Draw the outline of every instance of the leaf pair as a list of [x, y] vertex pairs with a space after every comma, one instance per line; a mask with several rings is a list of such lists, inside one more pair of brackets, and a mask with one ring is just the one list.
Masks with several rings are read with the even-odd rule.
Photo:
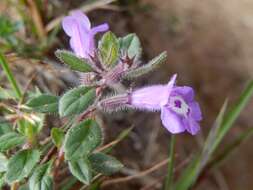
[[81, 181], [86, 184], [88, 184], [91, 182], [94, 172], [101, 173], [107, 175], [109, 175], [119, 170], [123, 166], [120, 162], [113, 158], [107, 155], [100, 153], [93, 153], [94, 150], [101, 144], [102, 140], [102, 131], [98, 124], [94, 121], [89, 119], [80, 123], [69, 130], [66, 136], [64, 147], [65, 157], [68, 162], [71, 173]]
[[[99, 57], [102, 64], [107, 67], [115, 64], [119, 57], [119, 44], [117, 39], [115, 35], [111, 32], [106, 32], [108, 33], [104, 34], [100, 42], [98, 47], [99, 53]], [[74, 54], [68, 51], [62, 50], [57, 50], [55, 53], [58, 58], [64, 63], [68, 65], [70, 69], [81, 72], [93, 72], [92, 64], [90, 60], [88, 59], [78, 57]]]
[[26, 105], [32, 109], [34, 111], [41, 113], [55, 113], [59, 112], [60, 116], [62, 117], [71, 115], [76, 114], [80, 114], [92, 104], [95, 98], [95, 89], [90, 87], [86, 87], [80, 86], [78, 87], [73, 89], [64, 94], [60, 99], [56, 96], [52, 95], [44, 94], [37, 96], [28, 101]]
[[[109, 32], [105, 33], [100, 41], [99, 40], [98, 47], [98, 54], [101, 64], [105, 66], [106, 68], [114, 66], [119, 59], [120, 55], [120, 52], [123, 52], [128, 55], [129, 58], [135, 58], [136, 61], [140, 58], [142, 50], [139, 38], [134, 34], [130, 34], [122, 38], [117, 38], [113, 33], [109, 31]], [[57, 50], [55, 54], [62, 62], [66, 64], [73, 70], [83, 72], [91, 72], [95, 70], [93, 70], [91, 61], [87, 59], [78, 57], [72, 53], [68, 51], [62, 50]]]

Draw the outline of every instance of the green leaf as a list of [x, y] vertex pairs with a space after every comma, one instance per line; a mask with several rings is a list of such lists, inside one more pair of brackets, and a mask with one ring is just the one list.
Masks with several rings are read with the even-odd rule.
[[29, 180], [29, 189], [32, 190], [52, 190], [53, 188], [53, 180], [51, 175], [50, 175], [52, 163], [50, 162], [45, 164], [44, 164], [37, 167], [33, 173]]
[[99, 53], [101, 61], [105, 66], [109, 66], [109, 67], [115, 64], [118, 59], [119, 55], [119, 43], [116, 36], [111, 32], [110, 31], [106, 33], [105, 33], [102, 38], [99, 42], [98, 49], [99, 49]]
[[230, 110], [225, 116], [222, 123], [218, 133], [219, 133], [214, 143], [214, 149], [217, 147], [222, 140], [223, 138], [231, 128], [233, 125], [235, 121], [239, 116], [242, 111], [245, 107], [252, 97], [253, 93], [253, 80], [251, 80], [244, 91], [242, 93], [238, 100], [233, 106]]
[[141, 56], [142, 52], [141, 44], [139, 39], [137, 35], [135, 34], [128, 34], [128, 35], [122, 38], [119, 38], [120, 50], [124, 52], [126, 52], [129, 57], [130, 58], [134, 58], [138, 60]]
[[31, 172], [40, 158], [40, 152], [37, 150], [22, 150], [13, 156], [9, 161], [7, 166], [6, 181], [7, 179], [8, 183], [12, 183], [16, 181], [19, 181], [28, 176]]
[[60, 148], [63, 142], [64, 138], [65, 134], [64, 136], [64, 131], [62, 129], [58, 128], [52, 128], [51, 131], [51, 135], [53, 142], [57, 148]]
[[130, 71], [125, 74], [124, 78], [130, 79], [134, 79], [139, 77], [152, 71], [159, 67], [162, 63], [164, 63], [167, 57], [167, 53], [166, 52], [162, 52], [162, 53], [154, 58], [146, 64], [142, 66], [137, 68], [138, 69], [131, 69]]
[[92, 72], [93, 70], [91, 66], [91, 64], [89, 60], [87, 59], [77, 57], [76, 55], [71, 52], [63, 50], [57, 50], [55, 53], [58, 58], [64, 63], [68, 65], [72, 70], [83, 72]]
[[0, 136], [2, 136], [2, 135], [7, 133], [12, 132], [12, 126], [8, 123], [0, 123]]
[[196, 179], [196, 175], [198, 168], [199, 170], [199, 166], [200, 160], [199, 155], [197, 155], [190, 163], [187, 167], [183, 172], [179, 179], [175, 185], [174, 189], [177, 190], [188, 190], [193, 183]]
[[232, 142], [224, 147], [222, 151], [209, 162], [207, 168], [212, 169], [210, 168], [214, 168], [218, 166], [225, 160], [237, 149], [238, 149], [241, 144], [242, 144], [253, 135], [253, 128], [249, 128], [239, 134]]
[[25, 137], [17, 133], [13, 132], [10, 132], [5, 134], [1, 136], [0, 137], [0, 151], [2, 152], [15, 147], [24, 143], [25, 141]]
[[59, 185], [59, 189], [62, 190], [71, 190], [72, 188], [78, 181], [74, 176], [70, 176], [70, 177]]
[[80, 158], [85, 157], [101, 144], [102, 140], [102, 133], [101, 129], [98, 125], [94, 120], [88, 119], [73, 127], [69, 130], [66, 136], [65, 141], [64, 147], [65, 157], [68, 160], [72, 160]]
[[5, 177], [4, 173], [0, 173], [0, 189], [1, 189], [5, 182]]
[[14, 91], [9, 89], [5, 89], [0, 86], [0, 100], [9, 99], [16, 99], [17, 98]]
[[3, 172], [7, 171], [8, 160], [4, 154], [0, 153], [0, 173]]
[[44, 113], [57, 113], [58, 111], [58, 102], [59, 98], [57, 96], [46, 94], [42, 94], [36, 97], [35, 97], [28, 101], [26, 105], [34, 110], [34, 111]]
[[209, 133], [207, 138], [205, 141], [202, 151], [194, 157], [190, 163], [187, 167], [182, 173], [175, 186], [175, 190], [186, 190], [193, 185], [196, 180], [201, 172], [201, 171], [205, 166], [208, 161], [214, 150], [213, 147], [213, 143], [217, 136], [217, 133], [224, 116], [226, 108], [227, 108], [227, 100], [226, 100], [223, 105], [214, 123], [212, 128]]
[[85, 184], [88, 185], [90, 184], [92, 177], [92, 173], [90, 164], [88, 160], [89, 159], [83, 158], [73, 161], [70, 161], [68, 162], [69, 166], [69, 168], [72, 174], [79, 180]]
[[94, 153], [89, 156], [89, 159], [92, 167], [96, 172], [101, 173], [105, 175], [111, 175], [116, 172], [118, 172], [121, 168], [122, 170], [123, 165], [119, 161], [112, 157], [102, 153]]
[[59, 113], [61, 117], [76, 114], [82, 113], [86, 109], [93, 103], [96, 96], [95, 89], [93, 88], [81, 86], [78, 87], [73, 89], [64, 94], [61, 98], [59, 102]]
[[4, 55], [1, 51], [0, 53], [0, 64], [7, 78], [11, 85], [13, 90], [15, 93], [17, 98], [20, 99], [22, 97], [22, 93], [20, 89], [14, 76], [9, 67], [9, 64]]
[[25, 120], [25, 119], [19, 121], [20, 124], [22, 124], [18, 126], [18, 131], [25, 136], [30, 140], [34, 138], [36, 134], [37, 135], [40, 132], [43, 127], [45, 116], [44, 114], [37, 114], [32, 116], [34, 117], [29, 120]]
[[13, 20], [9, 17], [5, 15], [0, 15], [0, 34], [1, 38], [7, 39], [12, 36], [14, 36], [13, 34], [19, 30], [20, 28], [19, 24], [17, 22], [13, 22]]

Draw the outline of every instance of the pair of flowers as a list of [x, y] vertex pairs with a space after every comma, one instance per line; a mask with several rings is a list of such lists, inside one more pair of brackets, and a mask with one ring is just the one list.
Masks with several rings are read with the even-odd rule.
[[[186, 131], [193, 135], [197, 134], [200, 128], [199, 121], [201, 121], [202, 117], [201, 111], [198, 103], [194, 99], [194, 91], [191, 87], [185, 86], [176, 86], [176, 75], [173, 75], [167, 85], [156, 85], [140, 88], [124, 95], [119, 95], [118, 98], [114, 97], [117, 101], [121, 101], [126, 105], [137, 109], [151, 111], [161, 111], [161, 118], [163, 126], [170, 132], [174, 134], [180, 133]], [[90, 59], [95, 53], [96, 47], [94, 38], [97, 33], [106, 31], [110, 28], [106, 23], [92, 28], [88, 17], [80, 11], [73, 11], [71, 15], [64, 18], [62, 24], [64, 30], [70, 38], [70, 46], [76, 55], [83, 58]]]

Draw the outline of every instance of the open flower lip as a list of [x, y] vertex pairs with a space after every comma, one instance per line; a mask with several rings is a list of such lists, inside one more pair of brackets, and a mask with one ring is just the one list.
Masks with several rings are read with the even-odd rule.
[[106, 31], [109, 29], [109, 25], [106, 23], [96, 26], [92, 28], [91, 25], [89, 18], [83, 13], [79, 10], [75, 10], [77, 11], [72, 11], [69, 16], [64, 17], [62, 24], [63, 29], [65, 32], [70, 38], [70, 45], [72, 49], [76, 55], [85, 58], [90, 58], [90, 56], [94, 56], [95, 46], [95, 42], [94, 38], [97, 33]]
[[199, 123], [202, 119], [201, 111], [199, 105], [194, 98], [194, 91], [191, 87], [185, 86], [181, 87], [175, 85], [176, 79], [176, 75], [173, 75], [171, 79], [167, 85], [155, 85], [147, 87], [142, 88], [132, 92], [130, 95], [130, 105], [135, 108], [143, 110], [154, 111], [161, 111], [161, 118], [163, 126], [170, 132], [174, 134], [181, 133], [186, 131], [193, 135], [197, 134], [200, 129]]

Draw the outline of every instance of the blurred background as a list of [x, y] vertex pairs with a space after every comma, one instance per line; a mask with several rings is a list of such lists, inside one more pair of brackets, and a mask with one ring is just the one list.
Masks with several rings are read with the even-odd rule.
[[[86, 12], [94, 25], [105, 22], [109, 22], [110, 28], [117, 36], [123, 36], [129, 33], [135, 33], [140, 37], [143, 48], [143, 64], [164, 50], [168, 52], [167, 62], [159, 69], [135, 82], [134, 87], [151, 84], [166, 83], [173, 73], [178, 73], [178, 84], [192, 86], [196, 91], [197, 98], [200, 103], [204, 116], [201, 133], [195, 137], [186, 134], [178, 135], [176, 147], [176, 163], [180, 164], [198, 150], [226, 98], [232, 103], [239, 95], [253, 74], [253, 0], [208, 0], [202, 1], [186, 0], [182, 1], [172, 0], [100, 0], [95, 1], [75, 0], [0, 0], [0, 48], [7, 53], [11, 68], [21, 85], [25, 86], [31, 81], [29, 88], [37, 87], [42, 91], [60, 95], [67, 89], [71, 88], [79, 83], [78, 75], [69, 70], [56, 60], [53, 53], [58, 48], [69, 49], [68, 38], [63, 32], [59, 23], [61, 16], [67, 15], [72, 9], [81, 9]], [[167, 157], [168, 151], [168, 146], [170, 135], [161, 125], [159, 113], [144, 113], [130, 111], [111, 115], [99, 114], [105, 133], [105, 142], [110, 142], [123, 130], [131, 126], [135, 127], [128, 138], [113, 150], [113, 154], [127, 166], [119, 176], [131, 175], [151, 167]], [[253, 166], [252, 162], [253, 154], [253, 137], [241, 145], [219, 168], [215, 169], [203, 178], [193, 189], [206, 190], [251, 190], [253, 186]], [[124, 182], [108, 185], [103, 189], [133, 189], [160, 189], [166, 173], [166, 166], [148, 175]], [[251, 101], [227, 137], [225, 143], [234, 138], [238, 133], [246, 128], [253, 127], [253, 102]], [[3, 88], [8, 84], [1, 71], [0, 76], [0, 83]], [[179, 173], [183, 166], [176, 171], [176, 177]]]

